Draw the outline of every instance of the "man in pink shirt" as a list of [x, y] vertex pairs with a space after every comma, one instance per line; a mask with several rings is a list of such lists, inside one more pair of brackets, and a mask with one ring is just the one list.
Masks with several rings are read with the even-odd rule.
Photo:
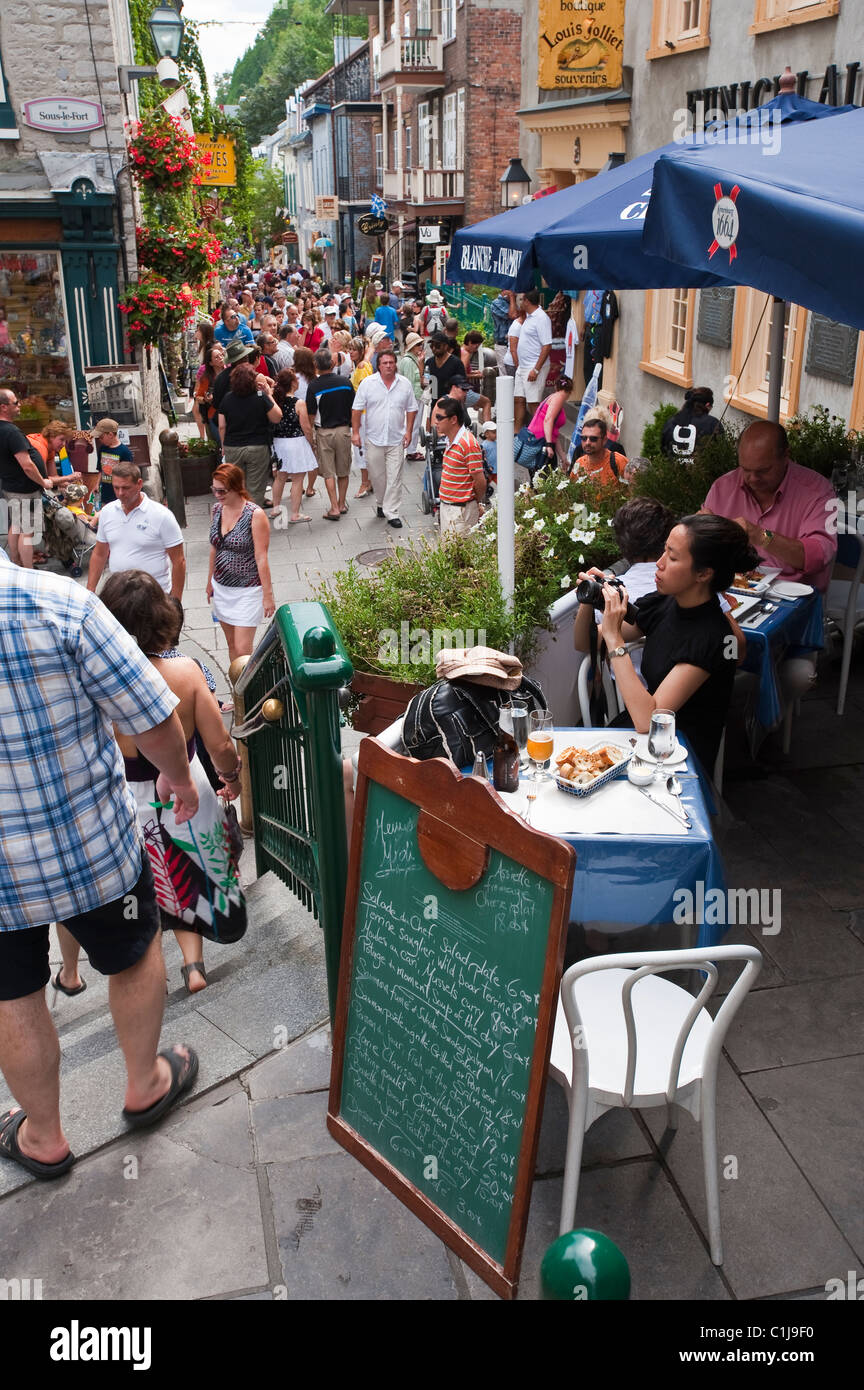
[[787, 433], [778, 423], [754, 422], [742, 432], [738, 445], [739, 467], [719, 478], [708, 491], [703, 510], [735, 520], [747, 531], [748, 538], [767, 566], [781, 567], [781, 579], [810, 583], [822, 593], [827, 589], [837, 549], [836, 534], [829, 534], [829, 520], [835, 516], [834, 491], [829, 481], [813, 471], [789, 460]]

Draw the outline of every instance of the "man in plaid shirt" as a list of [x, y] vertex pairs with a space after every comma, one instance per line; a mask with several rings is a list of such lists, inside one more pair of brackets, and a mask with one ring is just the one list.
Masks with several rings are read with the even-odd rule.
[[0, 1153], [42, 1179], [62, 1176], [75, 1161], [62, 1128], [59, 1109], [59, 1042], [44, 998], [49, 971], [49, 923], [62, 920], [100, 973], [109, 975], [109, 1002], [127, 1070], [124, 1116], [134, 1128], [157, 1121], [195, 1080], [199, 1061], [191, 1049], [181, 1045], [156, 1055], [164, 1007], [165, 977], [153, 880], [111, 725], [134, 737], [140, 750], [160, 771], [159, 796], [174, 801], [178, 822], [194, 814], [198, 803], [174, 696], [135, 643], [97, 599], [70, 579], [18, 568], [0, 550], [0, 1067], [19, 1106], [0, 1116]]

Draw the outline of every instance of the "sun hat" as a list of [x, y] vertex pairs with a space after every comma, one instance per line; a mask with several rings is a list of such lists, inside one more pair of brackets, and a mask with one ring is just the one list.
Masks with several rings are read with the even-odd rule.
[[445, 303], [443, 296], [437, 289], [433, 289], [426, 297], [426, 303], [435, 306], [439, 306]]
[[479, 684], [510, 691], [516, 691], [521, 684], [523, 672], [522, 664], [517, 657], [487, 647], [478, 646], [468, 649], [441, 649], [436, 660], [436, 678], [451, 680], [469, 680]]
[[339, 310], [337, 305], [327, 305], [324, 309], [325, 315], [333, 314], [338, 316]]
[[423, 343], [421, 336], [413, 332], [409, 332], [406, 337], [405, 342], [405, 347], [406, 351], [411, 351], [417, 346]]
[[253, 355], [259, 351], [255, 345], [247, 344], [241, 340], [236, 339], [228, 343], [226, 351], [226, 364], [233, 365], [247, 357]]

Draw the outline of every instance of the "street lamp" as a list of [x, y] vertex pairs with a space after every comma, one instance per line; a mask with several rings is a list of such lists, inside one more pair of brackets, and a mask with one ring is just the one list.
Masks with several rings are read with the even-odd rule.
[[166, 3], [155, 7], [147, 22], [153, 44], [159, 59], [167, 58], [176, 60], [179, 55], [184, 31], [184, 22], [174, 5]]
[[165, 3], [157, 6], [151, 14], [148, 23], [151, 39], [158, 56], [157, 66], [122, 66], [118, 68], [120, 91], [126, 94], [131, 93], [131, 81], [147, 77], [156, 77], [161, 85], [168, 90], [175, 90], [182, 84], [176, 61], [180, 51], [184, 30], [184, 22], [178, 10], [173, 4]]
[[531, 180], [518, 157], [510, 159], [508, 168], [499, 180], [501, 187], [501, 204], [504, 209], [516, 207], [520, 204], [530, 188]]

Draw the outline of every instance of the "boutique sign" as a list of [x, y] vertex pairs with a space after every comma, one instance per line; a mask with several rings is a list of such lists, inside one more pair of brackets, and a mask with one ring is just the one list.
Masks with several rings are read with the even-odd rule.
[[622, 76], [625, 0], [540, 0], [539, 67], [538, 86], [545, 90], [585, 88], [600, 90], [614, 90], [621, 86]]
[[87, 100], [60, 98], [38, 98], [23, 102], [23, 117], [25, 124], [32, 128], [64, 133], [85, 132], [101, 128], [104, 124], [101, 104]]
[[489, 244], [475, 243], [461, 245], [460, 270], [492, 273], [499, 276], [514, 278], [518, 272], [523, 253], [520, 249], [501, 247], [496, 250]]

